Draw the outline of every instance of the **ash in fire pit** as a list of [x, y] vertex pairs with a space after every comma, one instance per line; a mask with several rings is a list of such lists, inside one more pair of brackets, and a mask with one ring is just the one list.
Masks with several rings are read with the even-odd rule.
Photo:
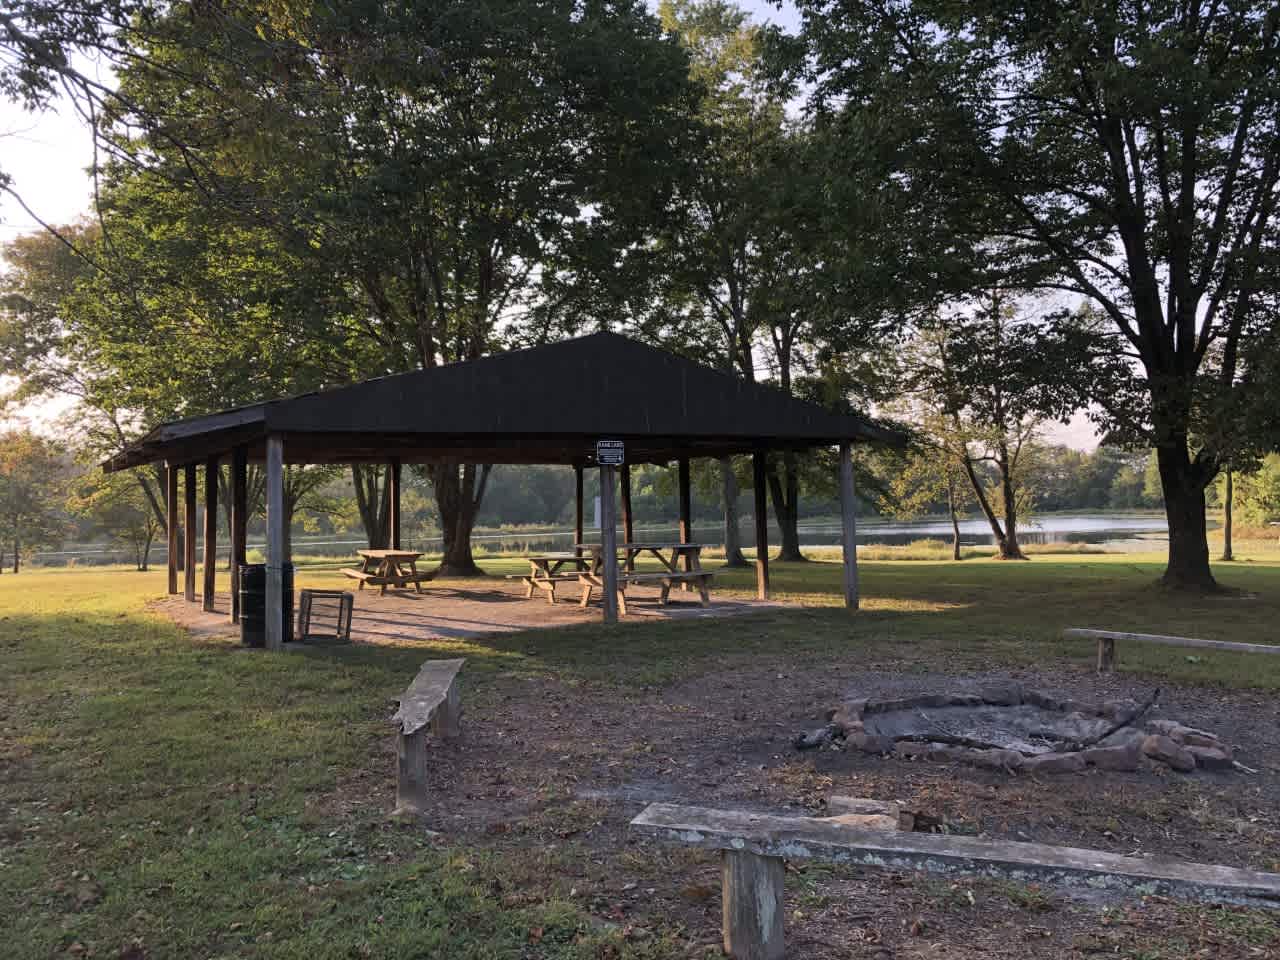
[[1210, 733], [1167, 720], [1146, 718], [1158, 698], [1158, 689], [1143, 705], [1127, 699], [1100, 704], [1058, 699], [1038, 691], [1025, 691], [1015, 686], [1000, 686], [975, 693], [928, 694], [896, 699], [846, 701], [830, 713], [827, 726], [796, 737], [795, 745], [801, 749], [828, 745], [908, 758], [967, 762], [988, 768], [1045, 772], [1071, 772], [1093, 766], [1110, 770], [1137, 770], [1145, 759], [1186, 773], [1201, 768], [1226, 770], [1234, 766], [1233, 749]]

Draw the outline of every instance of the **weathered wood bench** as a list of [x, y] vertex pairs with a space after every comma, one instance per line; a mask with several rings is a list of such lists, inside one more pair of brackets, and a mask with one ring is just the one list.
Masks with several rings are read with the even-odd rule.
[[[660, 605], [667, 605], [670, 591], [675, 584], [692, 583], [698, 591], [702, 607], [710, 606], [710, 597], [707, 584], [714, 575], [714, 571], [695, 570], [689, 571], [627, 572], [620, 570], [617, 577], [620, 614], [626, 615], [625, 588], [633, 584], [658, 584], [660, 588]], [[595, 573], [582, 573], [578, 577], [583, 586], [580, 606], [587, 607], [595, 589], [604, 589], [603, 575]]]
[[394, 576], [385, 576], [353, 568], [342, 568], [338, 571], [349, 578], [359, 581], [359, 589], [363, 589], [365, 585], [380, 587], [380, 592], [384, 595], [388, 586], [403, 588], [411, 584], [416, 586], [422, 583], [430, 581], [435, 578], [437, 571], [432, 571], [420, 573], [410, 573]]
[[414, 680], [399, 698], [399, 706], [391, 721], [397, 725], [397, 767], [398, 769], [395, 814], [420, 814], [426, 807], [427, 771], [425, 743], [426, 727], [430, 724], [435, 735], [442, 739], [456, 738], [460, 732], [460, 700], [457, 675], [465, 661], [460, 659], [424, 661]]
[[837, 820], [787, 817], [654, 803], [632, 821], [632, 826], [665, 840], [723, 851], [722, 880], [722, 911], [725, 952], [738, 960], [780, 960], [784, 955], [783, 859], [814, 858], [880, 869], [978, 875], [1021, 882], [1178, 897], [1202, 901], [1280, 909], [1280, 875], [1159, 858], [1141, 859], [1104, 852], [1039, 844], [888, 830], [848, 825]]
[[1097, 671], [1101, 673], [1110, 672], [1115, 666], [1115, 642], [1120, 640], [1188, 648], [1249, 653], [1280, 654], [1280, 646], [1211, 640], [1173, 636], [1077, 628], [1066, 628], [1062, 635], [1064, 639], [1097, 639]]
[[526, 599], [532, 598], [535, 589], [542, 590], [547, 593], [549, 602], [554, 603], [556, 599], [555, 591], [557, 583], [579, 583], [580, 577], [576, 571], [572, 573], [562, 573], [546, 576], [535, 577], [531, 575], [522, 575], [516, 574], [506, 575], [504, 579], [522, 581], [526, 587]]

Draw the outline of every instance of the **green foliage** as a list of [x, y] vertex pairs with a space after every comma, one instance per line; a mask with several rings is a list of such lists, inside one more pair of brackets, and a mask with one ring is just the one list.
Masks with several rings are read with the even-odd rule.
[[[927, 281], [922, 292], [935, 296], [994, 287], [1070, 293], [1091, 303], [1105, 321], [1076, 338], [1076, 369], [1091, 376], [1090, 392], [1106, 424], [1129, 445], [1156, 447], [1171, 519], [1169, 583], [1211, 588], [1203, 519], [1203, 490], [1235, 447], [1238, 425], [1226, 423], [1254, 343], [1267, 339], [1275, 316], [1278, 184], [1275, 140], [1280, 114], [1280, 13], [1267, 2], [1098, 6], [1069, 3], [955, 3], [933, 0], [886, 4], [848, 0], [800, 0], [802, 37], [774, 42], [781, 64], [805, 84], [812, 113], [838, 117], [850, 152], [869, 151], [893, 168], [884, 188], [899, 212], [903, 237], [896, 249]], [[859, 181], [864, 165], [855, 160], [851, 177]]]
[[92, 533], [106, 535], [111, 542], [124, 546], [132, 553], [137, 569], [145, 572], [148, 568], [151, 545], [164, 529], [145, 493], [146, 480], [134, 470], [107, 474], [91, 467], [74, 485], [66, 506], [72, 513], [87, 519], [92, 523]]
[[65, 532], [65, 525], [59, 510], [62, 505], [66, 468], [63, 457], [51, 442], [28, 431], [10, 431], [0, 435], [0, 565], [5, 548], [12, 550], [14, 572], [18, 573], [23, 555], [39, 547], [58, 543]]

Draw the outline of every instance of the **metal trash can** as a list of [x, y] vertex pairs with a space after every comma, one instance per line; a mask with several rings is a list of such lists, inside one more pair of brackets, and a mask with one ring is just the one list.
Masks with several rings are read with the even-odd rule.
[[[242, 644], [251, 647], [264, 647], [266, 643], [266, 564], [243, 564], [239, 572], [240, 622]], [[293, 637], [293, 590], [294, 568], [293, 563], [285, 563], [282, 568], [282, 635], [287, 643]]]

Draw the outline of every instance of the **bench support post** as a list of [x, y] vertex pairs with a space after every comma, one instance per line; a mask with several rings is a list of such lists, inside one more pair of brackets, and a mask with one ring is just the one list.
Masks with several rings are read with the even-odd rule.
[[723, 945], [725, 953], [736, 960], [784, 960], [784, 867], [782, 858], [761, 856], [745, 851], [727, 850], [723, 852], [722, 873], [722, 911]]
[[427, 781], [426, 726], [409, 735], [397, 734], [397, 754], [398, 770], [395, 814], [419, 815], [425, 811], [427, 799]]
[[1112, 673], [1115, 660], [1115, 639], [1111, 637], [1099, 637], [1098, 641], [1097, 662], [1097, 673]]
[[450, 687], [443, 701], [436, 710], [432, 718], [432, 725], [433, 733], [442, 740], [454, 739], [460, 736], [460, 695], [458, 683], [454, 682]]

